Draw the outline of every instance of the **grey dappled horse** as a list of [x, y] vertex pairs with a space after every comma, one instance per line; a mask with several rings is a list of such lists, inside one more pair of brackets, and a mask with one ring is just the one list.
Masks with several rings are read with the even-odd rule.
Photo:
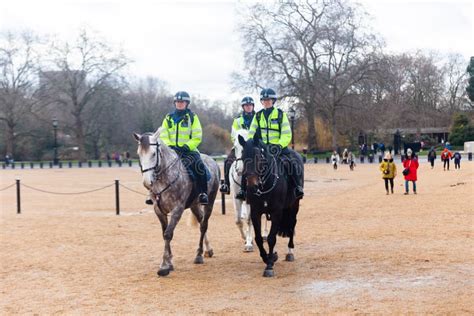
[[173, 271], [172, 254], [170, 243], [173, 237], [174, 230], [180, 219], [185, 209], [190, 208], [200, 225], [200, 239], [194, 263], [199, 264], [203, 263], [203, 241], [206, 248], [205, 255], [212, 257], [213, 252], [206, 235], [209, 219], [211, 215], [220, 180], [220, 171], [216, 162], [207, 155], [201, 154], [202, 159], [209, 171], [210, 177], [208, 184], [208, 190], [209, 204], [201, 206], [198, 202], [198, 192], [195, 184], [187, 173], [186, 168], [177, 153], [162, 142], [159, 136], [160, 130], [154, 133], [147, 133], [140, 135], [134, 132], [134, 136], [138, 143], [138, 153], [144, 186], [150, 190], [155, 212], [159, 219], [162, 227], [164, 243], [164, 250], [162, 262], [157, 274], [164, 277]]

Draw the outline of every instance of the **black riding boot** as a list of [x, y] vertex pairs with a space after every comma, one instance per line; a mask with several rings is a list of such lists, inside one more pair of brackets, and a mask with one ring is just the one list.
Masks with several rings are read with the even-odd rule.
[[225, 194], [230, 194], [230, 183], [229, 176], [230, 168], [235, 159], [232, 159], [231, 157], [227, 157], [229, 158], [225, 159], [224, 166], [224, 183], [221, 184], [220, 188], [220, 192], [224, 193]]
[[246, 194], [247, 184], [246, 177], [242, 175], [241, 182], [241, 186], [240, 191], [236, 194], [235, 198], [237, 199], [244, 200], [246, 199]]
[[208, 199], [207, 190], [207, 180], [205, 172], [204, 174], [199, 174], [198, 184], [200, 193], [198, 199], [199, 197], [199, 203], [203, 205], [207, 205], [209, 203]]

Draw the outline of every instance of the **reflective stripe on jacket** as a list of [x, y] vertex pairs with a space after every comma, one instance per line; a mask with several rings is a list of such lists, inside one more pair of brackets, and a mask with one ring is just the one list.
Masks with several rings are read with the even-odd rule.
[[170, 114], [165, 117], [162, 124], [162, 131], [160, 137], [164, 143], [168, 146], [177, 146], [181, 147], [187, 145], [191, 151], [197, 151], [197, 146], [201, 143], [202, 139], [202, 128], [198, 116], [194, 113], [192, 121], [190, 114], [186, 113], [183, 118], [177, 123], [174, 122]]
[[[266, 144], [278, 144], [285, 148], [288, 146], [291, 140], [292, 136], [290, 125], [287, 116], [284, 111], [282, 115], [281, 128], [281, 133], [280, 130], [280, 124], [278, 121], [278, 109], [274, 107], [267, 120], [263, 112], [264, 110], [259, 111], [254, 117], [250, 126], [248, 139], [252, 138], [259, 128], [260, 126], [260, 130], [262, 141]], [[260, 117], [260, 121], [258, 123], [257, 119], [258, 115]]]

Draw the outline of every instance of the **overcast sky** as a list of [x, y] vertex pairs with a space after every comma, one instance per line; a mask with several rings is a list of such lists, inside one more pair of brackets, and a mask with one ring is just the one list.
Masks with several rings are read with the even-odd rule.
[[[129, 68], [130, 73], [138, 77], [153, 76], [167, 82], [169, 91], [186, 90], [192, 94], [213, 99], [223, 99], [231, 94], [230, 73], [241, 70], [242, 52], [236, 27], [238, 17], [235, 12], [238, 5], [237, 0], [190, 0], [186, 1], [116, 0], [0, 0], [0, 31], [30, 29], [38, 33], [55, 34], [63, 38], [74, 38], [79, 27], [88, 27], [96, 31], [112, 43], [122, 45], [128, 56], [135, 61]], [[358, 0], [373, 17], [372, 25], [385, 39], [388, 51], [397, 52], [425, 49], [437, 50], [443, 53], [458, 52], [467, 58], [474, 55], [474, 0], [440, 0], [436, 1], [420, 0]], [[251, 95], [257, 96], [252, 90]]]

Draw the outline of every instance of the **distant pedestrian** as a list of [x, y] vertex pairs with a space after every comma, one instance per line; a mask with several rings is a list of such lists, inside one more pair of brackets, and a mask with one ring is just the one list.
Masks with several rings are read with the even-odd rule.
[[455, 169], [460, 169], [460, 164], [461, 158], [462, 158], [460, 153], [459, 152], [455, 152], [453, 156], [455, 167]]
[[417, 180], [417, 171], [419, 164], [417, 156], [414, 154], [411, 148], [409, 148], [408, 147], [406, 156], [403, 162], [403, 166], [404, 168], [403, 173], [405, 181], [405, 195], [409, 195], [409, 182], [411, 181], [413, 184], [413, 194], [417, 194], [416, 182]]
[[390, 190], [393, 195], [394, 191], [394, 179], [397, 175], [397, 171], [396, 166], [390, 153], [386, 152], [383, 160], [379, 168], [382, 173], [382, 177], [385, 183], [386, 194], [389, 195], [389, 182], [390, 184]]
[[331, 156], [331, 160], [333, 167], [334, 170], [337, 170], [338, 165], [340, 160], [339, 155], [337, 152], [338, 151], [334, 151], [332, 155]]
[[429, 161], [431, 165], [431, 169], [435, 168], [434, 167], [434, 162], [436, 159], [436, 149], [435, 151], [434, 147], [431, 147], [430, 151], [428, 153], [428, 161]]
[[452, 154], [448, 147], [445, 147], [441, 154], [441, 159], [443, 162], [443, 170], [445, 171], [447, 167], [448, 172], [449, 171], [450, 165], [450, 159], [452, 158]]
[[106, 160], [109, 161], [111, 160], [111, 157], [109, 152], [107, 152], [106, 155]]
[[348, 163], [351, 171], [353, 171], [355, 166], [355, 157], [352, 152], [351, 150], [348, 154]]
[[349, 153], [347, 148], [345, 148], [342, 154], [342, 164], [348, 164], [348, 157]]

